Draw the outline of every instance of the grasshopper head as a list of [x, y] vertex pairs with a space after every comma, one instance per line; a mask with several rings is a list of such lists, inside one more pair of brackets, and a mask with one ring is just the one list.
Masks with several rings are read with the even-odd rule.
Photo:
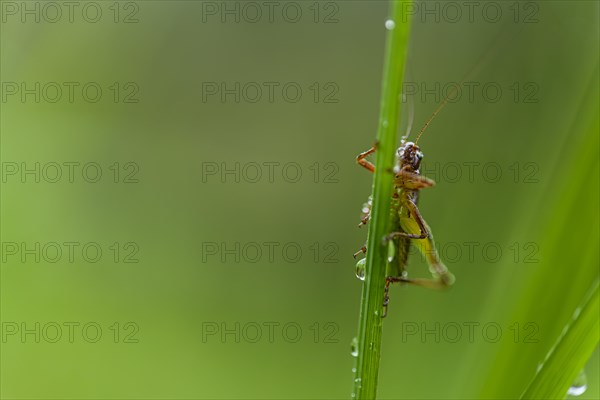
[[408, 165], [414, 171], [418, 171], [420, 166], [421, 161], [423, 157], [423, 154], [420, 149], [415, 143], [411, 142], [405, 142], [398, 148], [397, 153], [398, 167], [402, 168]]

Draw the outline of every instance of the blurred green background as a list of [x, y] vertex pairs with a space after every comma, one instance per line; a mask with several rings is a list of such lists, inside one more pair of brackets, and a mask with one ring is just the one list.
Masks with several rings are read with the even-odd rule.
[[[356, 333], [361, 283], [354, 275], [353, 253], [365, 243], [366, 229], [357, 229], [362, 204], [370, 193], [372, 176], [355, 165], [354, 156], [373, 144], [377, 122], [388, 3], [383, 1], [277, 2], [272, 11], [259, 1], [260, 18], [247, 2], [158, 1], [75, 3], [71, 20], [65, 3], [2, 2], [1, 53], [1, 315], [2, 325], [0, 395], [6, 398], [349, 398], [353, 376], [350, 344]], [[472, 86], [438, 115], [420, 141], [425, 157], [423, 173], [437, 181], [437, 186], [422, 193], [419, 207], [432, 229], [444, 260], [458, 279], [454, 287], [444, 294], [411, 287], [391, 289], [390, 315], [385, 321], [379, 388], [380, 398], [434, 398], [515, 397], [501, 387], [512, 384], [492, 371], [501, 365], [509, 379], [528, 381], [562, 327], [548, 326], [553, 314], [570, 315], [574, 309], [537, 305], [546, 312], [518, 313], [524, 282], [552, 280], [553, 271], [594, 278], [598, 276], [598, 153], [586, 164], [578, 163], [581, 149], [597, 147], [598, 79], [598, 3], [593, 1], [554, 1], [550, 2], [496, 2], [483, 14], [484, 1], [470, 19], [465, 7], [460, 17], [440, 2], [416, 3], [406, 82], [419, 92], [407, 98], [405, 111], [414, 109], [414, 131], [419, 129], [449, 88], [479, 64], [468, 80]], [[587, 366], [588, 390], [581, 398], [600, 397], [598, 349]], [[565, 298], [581, 299], [582, 287], [572, 288], [567, 280], [548, 297], [559, 303]], [[584, 195], [565, 206], [571, 178], [585, 179]], [[427, 276], [426, 264], [414, 253], [409, 269], [412, 276]], [[501, 357], [506, 349], [525, 354], [518, 366]], [[564, 220], [566, 228], [547, 239], [554, 224]], [[583, 248], [572, 234], [585, 236], [593, 243]], [[585, 266], [576, 257], [589, 254]], [[57, 163], [63, 175], [54, 180]], [[97, 86], [103, 92], [93, 103]], [[96, 248], [103, 252], [94, 263]]]

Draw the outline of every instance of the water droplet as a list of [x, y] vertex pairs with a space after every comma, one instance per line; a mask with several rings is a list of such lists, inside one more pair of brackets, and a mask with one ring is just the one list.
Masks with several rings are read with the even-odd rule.
[[394, 242], [393, 241], [389, 241], [388, 244], [388, 251], [387, 258], [389, 263], [393, 262], [396, 255], [395, 246]]
[[579, 396], [585, 393], [587, 389], [587, 385], [584, 384], [583, 386], [576, 386], [574, 385], [569, 388], [567, 394], [573, 396]]
[[585, 373], [583, 369], [577, 377], [571, 386], [568, 390], [567, 394], [573, 396], [579, 396], [585, 393], [587, 389], [587, 378]]
[[581, 308], [579, 306], [574, 312], [572, 319], [574, 320], [578, 318], [581, 312]]
[[356, 373], [357, 369], [356, 371], [356, 368], [353, 367], [352, 370], [353, 373]]
[[385, 120], [382, 122], [382, 126], [386, 128], [388, 127], [388, 122], [389, 121]]
[[390, 19], [385, 21], [385, 28], [388, 30], [393, 30], [395, 27], [395, 23], [394, 21]]
[[366, 258], [362, 258], [364, 259], [359, 260], [356, 265], [356, 275], [359, 280], [364, 281], [365, 277], [365, 270], [366, 262]]
[[351, 355], [354, 357], [358, 357], [358, 341], [356, 337], [355, 336], [352, 340], [351, 345]]

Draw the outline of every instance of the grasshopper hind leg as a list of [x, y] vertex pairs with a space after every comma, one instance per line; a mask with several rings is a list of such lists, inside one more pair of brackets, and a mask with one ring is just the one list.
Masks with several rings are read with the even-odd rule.
[[439, 290], [449, 288], [455, 281], [455, 277], [441, 261], [438, 254], [431, 234], [427, 238], [414, 240], [412, 241], [420, 251], [425, 258], [433, 278], [416, 278], [412, 279], [404, 276], [386, 278], [392, 283], [406, 283], [424, 287], [426, 288]]
[[398, 277], [390, 276], [386, 277], [386, 280], [384, 292], [383, 308], [382, 319], [387, 316], [389, 301], [390, 301], [389, 294], [389, 289], [392, 283], [398, 283], [411, 284], [431, 289], [439, 290], [446, 289], [454, 283], [455, 279], [453, 274], [446, 270], [446, 272], [432, 279], [420, 278], [411, 279], [406, 277]]
[[421, 279], [423, 278], [410, 279], [403, 277], [393, 278], [393, 282], [404, 282], [434, 289], [443, 289], [452, 285], [455, 280], [454, 276], [442, 262], [436, 249], [435, 244], [431, 230], [419, 211], [415, 203], [409, 199], [404, 199], [403, 205], [408, 212], [408, 216], [400, 216], [400, 223], [403, 232], [394, 232], [386, 237], [386, 239], [397, 237], [408, 237], [424, 257], [428, 265], [433, 279]]
[[392, 283], [396, 283], [398, 282], [411, 284], [437, 290], [448, 288], [450, 286], [454, 283], [455, 279], [454, 275], [448, 271], [444, 272], [446, 273], [440, 275], [435, 278], [430, 279], [426, 278], [415, 278], [413, 279], [401, 277], [388, 277], [387, 279]]
[[384, 300], [383, 315], [387, 315], [387, 309], [389, 301], [389, 286], [393, 283], [409, 284], [437, 290], [446, 289], [454, 283], [455, 277], [442, 262], [435, 247], [435, 243], [429, 227], [418, 211], [417, 205], [410, 201], [405, 201], [403, 204], [409, 212], [409, 214], [400, 216], [399, 221], [402, 231], [394, 232], [384, 238], [384, 242], [403, 237], [409, 239], [411, 243], [417, 247], [427, 262], [432, 278], [409, 278], [403, 273], [399, 274], [395, 274], [386, 278], [386, 285], [384, 293]]

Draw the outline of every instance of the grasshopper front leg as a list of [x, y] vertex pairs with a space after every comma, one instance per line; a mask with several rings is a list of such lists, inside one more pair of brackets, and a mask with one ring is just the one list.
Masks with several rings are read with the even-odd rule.
[[375, 172], [375, 165], [366, 159], [367, 156], [376, 152], [377, 148], [377, 143], [374, 143], [376, 144], [366, 151], [359, 154], [356, 158], [356, 162], [363, 167], [373, 173]]
[[436, 182], [431, 179], [421, 175], [415, 173], [408, 170], [408, 165], [398, 172], [395, 176], [395, 186], [411, 190], [418, 190], [434, 186]]
[[367, 224], [370, 219], [372, 206], [372, 198], [370, 195], [367, 201], [367, 202], [363, 204], [361, 221], [358, 225], [359, 229], [362, 226]]
[[[366, 159], [366, 157], [376, 152], [377, 148], [377, 142], [371, 148], [366, 151], [359, 154], [356, 158], [356, 163], [373, 173], [375, 172], [375, 165]], [[367, 201], [363, 206], [363, 215], [361, 221], [358, 225], [359, 229], [362, 226], [367, 224], [370, 219], [372, 202], [372, 198], [370, 196]], [[361, 254], [366, 254], [366, 246], [362, 246], [360, 250], [354, 254], [354, 258]]]
[[360, 250], [353, 254], [354, 259], [356, 259], [356, 257], [362, 254], [366, 254], [367, 250], [366, 246], [362, 246]]
[[[366, 157], [376, 152], [377, 148], [377, 142], [371, 148], [366, 151], [359, 154], [356, 158], [357, 164], [363, 167], [369, 171], [373, 173], [375, 172], [375, 165], [366, 159]], [[358, 226], [360, 227], [367, 224], [370, 218], [370, 214], [372, 202], [371, 196], [368, 200], [363, 207], [363, 215], [360, 222]]]

